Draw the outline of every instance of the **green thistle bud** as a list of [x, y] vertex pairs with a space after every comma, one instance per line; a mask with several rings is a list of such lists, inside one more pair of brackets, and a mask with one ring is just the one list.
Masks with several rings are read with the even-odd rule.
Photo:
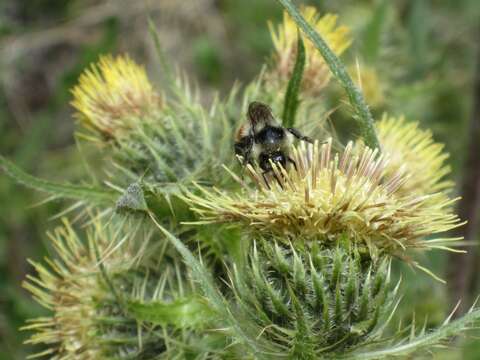
[[323, 354], [346, 351], [353, 346], [365, 342], [373, 337], [383, 315], [391, 312], [396, 291], [390, 285], [390, 261], [385, 258], [372, 261], [368, 255], [362, 255], [355, 249], [349, 249], [341, 246], [323, 249], [315, 246], [306, 251], [264, 240], [254, 246], [249, 257], [249, 262], [244, 270], [235, 272], [233, 285], [238, 305], [243, 315], [256, 325], [250, 329], [252, 335], [270, 351], [279, 352], [287, 350], [291, 355], [300, 358], [314, 358]]

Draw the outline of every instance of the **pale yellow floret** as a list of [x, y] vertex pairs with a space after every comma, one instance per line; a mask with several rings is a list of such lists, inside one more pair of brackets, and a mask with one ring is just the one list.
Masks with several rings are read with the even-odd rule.
[[72, 105], [77, 111], [75, 116], [83, 127], [93, 131], [107, 139], [114, 138], [124, 135], [132, 127], [139, 117], [160, 106], [160, 98], [149, 81], [144, 68], [133, 61], [127, 56], [119, 56], [115, 58], [111, 56], [102, 56], [97, 64], [93, 64], [80, 76], [78, 84], [72, 90], [73, 98]]
[[402, 169], [408, 174], [408, 178], [403, 185], [399, 188], [398, 193], [403, 196], [414, 195], [425, 195], [448, 191], [454, 186], [453, 182], [445, 179], [445, 176], [449, 174], [451, 170], [445, 163], [449, 156], [444, 150], [444, 144], [434, 142], [431, 131], [420, 129], [418, 122], [409, 122], [403, 117], [390, 117], [385, 114], [381, 121], [376, 124], [377, 132], [383, 153], [387, 154], [390, 159], [389, 164], [386, 169], [388, 174], [392, 174]]
[[[327, 144], [295, 148], [291, 154], [299, 171], [290, 168], [289, 172], [276, 167], [275, 175], [266, 184], [263, 177], [250, 165], [248, 171], [257, 184], [257, 190], [253, 189], [235, 176], [243, 188], [241, 192], [234, 194], [198, 186], [200, 193], [187, 192], [185, 198], [201, 218], [200, 223], [238, 223], [258, 237], [271, 235], [279, 240], [292, 241], [317, 241], [327, 243], [336, 241], [340, 235], [345, 236], [358, 245], [367, 247], [374, 253], [384, 252], [404, 257], [404, 251], [410, 248], [444, 248], [441, 243], [449, 240], [424, 240], [426, 236], [437, 235], [461, 225], [457, 216], [444, 210], [453, 201], [434, 194], [421, 196], [414, 194], [399, 195], [399, 190], [408, 180], [408, 175], [400, 171], [390, 173], [388, 158], [365, 146], [359, 153], [351, 142], [342, 154], [332, 154], [331, 139]], [[427, 200], [431, 206], [422, 206]]]
[[[269, 22], [270, 31], [275, 50], [274, 59], [274, 65], [272, 77], [276, 77], [283, 81], [288, 81], [292, 73], [295, 61], [297, 49], [298, 27], [291, 17], [285, 12], [283, 16], [283, 22], [276, 28]], [[336, 55], [340, 55], [350, 46], [351, 42], [350, 31], [348, 27], [337, 25], [338, 16], [331, 14], [320, 15], [314, 7], [307, 6], [301, 8], [301, 12], [306, 20], [323, 38]], [[306, 54], [306, 60], [302, 85], [302, 89], [307, 93], [314, 94], [320, 92], [328, 83], [330, 79], [330, 72], [321, 55], [310, 40], [304, 39]]]

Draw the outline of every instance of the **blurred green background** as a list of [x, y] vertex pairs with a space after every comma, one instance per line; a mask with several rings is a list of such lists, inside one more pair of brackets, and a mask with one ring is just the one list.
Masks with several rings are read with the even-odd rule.
[[[245, 84], [257, 75], [262, 63], [268, 61], [272, 48], [266, 20], [279, 21], [282, 15], [281, 7], [273, 0], [240, 1], [236, 0], [167, 0], [145, 1], [115, 0], [0, 0], [0, 152], [31, 173], [52, 180], [83, 181], [82, 159], [74, 141], [70, 89], [83, 69], [101, 54], [129, 52], [136, 61], [146, 64], [152, 78], [161, 81], [162, 77], [148, 31], [148, 15], [158, 27], [167, 54], [176, 65], [197, 81], [205, 103], [210, 100], [214, 91], [226, 93], [236, 79]], [[371, 84], [381, 97], [372, 100], [372, 110], [377, 119], [384, 111], [418, 121], [433, 131], [436, 140], [444, 142], [451, 155], [452, 180], [475, 179], [475, 169], [480, 169], [480, 153], [472, 154], [468, 144], [473, 141], [472, 123], [480, 123], [479, 93], [480, 76], [476, 77], [480, 38], [480, 0], [316, 0], [296, 3], [316, 5], [322, 13], [334, 12], [340, 15], [340, 22], [352, 28], [354, 43], [343, 58], [353, 67], [357, 61], [364, 69], [374, 69], [377, 81]], [[39, 260], [49, 252], [46, 231], [58, 223], [51, 215], [60, 212], [65, 204], [55, 202], [37, 206], [45, 197], [17, 185], [0, 172], [0, 359], [24, 359], [33, 349], [22, 344], [28, 334], [18, 330], [28, 318], [40, 315], [43, 311], [21, 287], [21, 282], [31, 270], [26, 258]], [[446, 286], [435, 282], [427, 276], [406, 269], [403, 284], [404, 300], [397, 316], [408, 322], [414, 310], [420, 324], [426, 316], [431, 327], [441, 323], [451, 308]], [[480, 345], [470, 340], [451, 351], [437, 354], [435, 358], [480, 359]], [[425, 261], [445, 278], [448, 265], [454, 263], [441, 254], [427, 254]], [[348, 133], [346, 114], [339, 110], [332, 115], [333, 124], [343, 133]], [[330, 103], [332, 108], [338, 106], [339, 90], [334, 87], [320, 99]], [[473, 261], [473, 268], [458, 266], [458, 275], [480, 271], [480, 261]], [[479, 232], [473, 227], [468, 240], [477, 244]], [[475, 283], [467, 289], [471, 295], [480, 293], [480, 288]], [[480, 199], [469, 197], [466, 205], [477, 204]], [[464, 191], [459, 185], [457, 193]], [[479, 217], [473, 210], [470, 215]]]

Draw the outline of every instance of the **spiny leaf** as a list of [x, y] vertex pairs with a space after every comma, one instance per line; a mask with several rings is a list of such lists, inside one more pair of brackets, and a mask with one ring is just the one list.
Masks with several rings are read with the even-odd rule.
[[113, 205], [117, 196], [117, 193], [113, 191], [100, 188], [74, 185], [64, 184], [60, 184], [37, 178], [23, 171], [14, 164], [2, 156], [0, 154], [0, 168], [4, 170], [5, 173], [18, 183], [35, 190], [48, 193], [60, 198], [65, 198], [86, 201], [97, 204], [106, 204]]
[[305, 51], [305, 47], [301, 36], [299, 32], [298, 36], [296, 61], [294, 66], [292, 75], [289, 81], [285, 97], [283, 113], [283, 126], [287, 128], [293, 127], [295, 123], [295, 118], [297, 109], [299, 104], [299, 100], [298, 98], [301, 86], [303, 75], [306, 58]]
[[172, 302], [159, 302], [143, 303], [139, 301], [129, 301], [127, 305], [128, 312], [135, 317], [136, 320], [143, 321], [150, 323], [164, 325], [172, 325], [180, 328], [201, 326], [206, 324], [212, 320], [213, 312], [206, 302], [198, 298], [193, 297], [189, 298], [178, 299]]
[[385, 349], [381, 349], [369, 351], [356, 351], [348, 355], [338, 356], [342, 359], [369, 360], [391, 357], [405, 356], [421, 350], [430, 349], [432, 346], [437, 345], [442, 341], [456, 335], [474, 328], [476, 322], [480, 320], [480, 309], [477, 309], [470, 312], [458, 319], [442, 326], [430, 332], [418, 335], [409, 341], [401, 340], [396, 344], [386, 344]]
[[307, 22], [290, 0], [278, 0], [299, 27], [312, 42], [317, 49], [321, 54], [332, 73], [345, 90], [355, 113], [355, 117], [361, 126], [362, 136], [367, 146], [371, 148], [379, 148], [379, 142], [375, 130], [373, 118], [370, 112], [362, 94], [359, 89], [355, 86], [344, 65], [329, 47], [325, 41]]

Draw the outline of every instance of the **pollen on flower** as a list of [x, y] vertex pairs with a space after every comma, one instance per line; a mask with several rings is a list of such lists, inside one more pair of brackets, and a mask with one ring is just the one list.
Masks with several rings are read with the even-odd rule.
[[286, 242], [299, 240], [327, 242], [336, 241], [340, 235], [349, 238], [353, 242], [376, 252], [384, 252], [401, 256], [404, 250], [411, 248], [446, 248], [441, 244], [453, 239], [437, 239], [425, 240], [424, 237], [445, 232], [461, 225], [459, 217], [442, 210], [453, 201], [441, 196], [428, 207], [421, 207], [424, 202], [436, 198], [438, 194], [420, 196], [413, 194], [398, 195], [398, 191], [408, 180], [408, 175], [400, 171], [390, 172], [388, 158], [364, 146], [361, 152], [356, 152], [353, 143], [349, 143], [342, 153], [332, 153], [331, 139], [324, 145], [302, 145], [293, 149], [292, 156], [297, 168], [288, 171], [272, 163], [275, 173], [267, 184], [261, 175], [250, 165], [247, 169], [256, 184], [257, 189], [252, 189], [249, 185], [237, 178], [242, 185], [242, 192], [231, 194], [216, 189], [212, 190], [199, 186], [200, 193], [187, 192], [185, 198], [202, 219], [200, 223], [241, 223], [257, 236], [271, 235]]
[[398, 190], [398, 194], [405, 196], [411, 194], [424, 195], [447, 191], [451, 189], [454, 185], [452, 181], [445, 180], [445, 176], [449, 174], [451, 170], [445, 163], [449, 156], [444, 150], [444, 144], [436, 143], [433, 139], [431, 131], [420, 129], [418, 122], [408, 122], [402, 117], [398, 118], [385, 115], [376, 125], [377, 131], [382, 150], [382, 152], [388, 155], [390, 161], [385, 170], [390, 175], [402, 169], [408, 174], [408, 178]]
[[[292, 18], [284, 11], [283, 21], [276, 29], [272, 23], [269, 23], [270, 31], [275, 50], [274, 59], [274, 67], [272, 76], [281, 80], [288, 81], [293, 71], [297, 49], [298, 27]], [[335, 54], [340, 55], [350, 46], [351, 42], [350, 31], [348, 27], [337, 25], [338, 16], [331, 14], [320, 15], [313, 6], [302, 7], [301, 12], [304, 17], [325, 40]], [[307, 93], [315, 94], [321, 91], [328, 83], [331, 77], [330, 72], [322, 57], [310, 40], [305, 39], [306, 60], [302, 85], [302, 90]]]
[[79, 83], [72, 90], [73, 98], [72, 105], [78, 111], [75, 115], [81, 125], [106, 139], [116, 138], [124, 134], [133, 127], [138, 118], [161, 105], [160, 98], [149, 81], [144, 68], [133, 61], [127, 56], [119, 56], [115, 58], [111, 56], [102, 56], [97, 64], [93, 64], [80, 76]]

